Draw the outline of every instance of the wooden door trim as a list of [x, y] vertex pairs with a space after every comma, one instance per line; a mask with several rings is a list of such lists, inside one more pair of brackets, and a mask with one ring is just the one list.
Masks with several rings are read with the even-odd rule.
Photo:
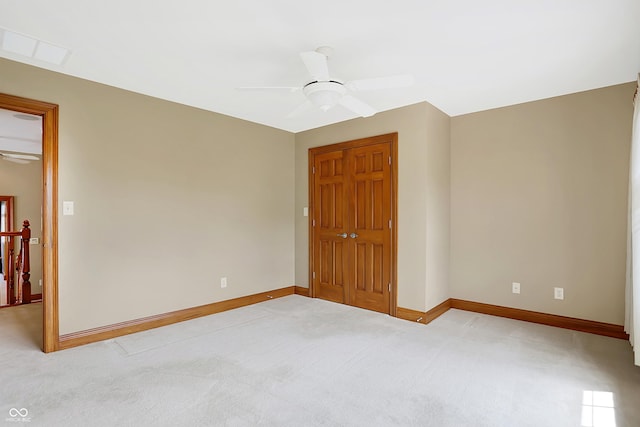
[[13, 221], [13, 214], [14, 214], [13, 210], [14, 196], [0, 196], [0, 202], [3, 201], [7, 203], [7, 230], [4, 231], [16, 231], [12, 229], [14, 226]]
[[312, 152], [313, 148], [310, 148], [308, 155], [308, 231], [308, 252], [309, 256], [308, 265], [309, 269], [308, 274], [308, 296], [312, 298], [316, 298], [316, 290], [314, 284], [313, 272], [314, 270], [314, 250], [313, 215], [313, 205], [315, 196], [314, 195], [314, 177], [313, 170], [315, 162], [314, 158], [316, 151]]
[[322, 146], [310, 148], [308, 156], [308, 182], [309, 214], [308, 220], [309, 238], [309, 296], [316, 298], [316, 292], [313, 278], [314, 264], [314, 235], [313, 220], [314, 192], [314, 178], [313, 171], [315, 155], [329, 152], [373, 145], [383, 143], [390, 143], [392, 161], [391, 168], [391, 201], [392, 205], [391, 210], [392, 220], [391, 234], [391, 251], [392, 255], [391, 264], [391, 285], [389, 315], [396, 317], [397, 313], [397, 247], [398, 203], [397, 204], [398, 184], [398, 132], [353, 140]]
[[0, 108], [25, 113], [41, 116], [43, 121], [42, 151], [42, 181], [43, 185], [42, 204], [42, 243], [43, 247], [42, 258], [43, 286], [42, 292], [43, 302], [43, 351], [47, 353], [58, 350], [59, 346], [58, 278], [58, 237], [57, 233], [58, 165], [58, 105], [6, 94], [0, 94]]
[[393, 133], [369, 137], [332, 144], [323, 146], [313, 147], [309, 149], [309, 153], [314, 155], [317, 154], [365, 146], [378, 144], [387, 142], [391, 142], [392, 148], [397, 146], [397, 132]]
[[392, 289], [393, 291], [390, 296], [391, 309], [390, 314], [392, 316], [397, 317], [397, 270], [398, 234], [397, 230], [398, 222], [398, 202], [397, 198], [398, 192], [398, 134], [394, 132], [391, 144], [392, 162], [391, 168], [392, 204], [391, 210], [392, 220], [392, 234], [391, 238], [392, 246]]
[[[14, 227], [13, 222], [13, 206], [14, 196], [0, 196], [0, 202], [4, 201], [7, 205], [7, 222], [6, 220], [7, 229], [3, 231], [16, 231], [12, 228]], [[5, 253], [1, 254], [0, 258], [2, 258], [2, 270], [5, 276], [7, 275], [8, 265], [8, 246], [5, 246]], [[9, 285], [7, 280], [7, 298], [8, 296], [8, 287]]]

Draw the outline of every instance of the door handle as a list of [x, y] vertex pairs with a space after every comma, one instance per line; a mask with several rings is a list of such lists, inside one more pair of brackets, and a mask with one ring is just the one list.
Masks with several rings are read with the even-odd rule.
[[349, 236], [353, 239], [358, 237], [358, 234], [352, 232]]
[[343, 237], [341, 238], [345, 239], [347, 238], [347, 234], [345, 231], [344, 233], [340, 233], [336, 235], [339, 237]]

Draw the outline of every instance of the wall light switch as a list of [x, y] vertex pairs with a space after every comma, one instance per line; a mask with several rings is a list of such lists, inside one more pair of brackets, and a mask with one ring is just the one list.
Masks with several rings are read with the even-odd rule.
[[34, 245], [38, 245], [39, 243], [39, 238], [35, 237], [34, 238], [30, 238], [29, 243], [29, 244]]
[[303, 210], [303, 215], [304, 217], [308, 217], [308, 207], [304, 207]]
[[74, 215], [74, 202], [72, 201], [63, 201], [63, 215]]
[[554, 298], [559, 300], [563, 300], [564, 298], [564, 289], [559, 287], [555, 287], [554, 290]]

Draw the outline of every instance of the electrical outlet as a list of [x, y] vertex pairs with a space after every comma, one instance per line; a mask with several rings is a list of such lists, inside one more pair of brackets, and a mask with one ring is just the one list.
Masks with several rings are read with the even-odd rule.
[[564, 298], [564, 289], [559, 287], [555, 287], [554, 290], [554, 298], [559, 300], [563, 300]]
[[512, 282], [512, 293], [516, 294], [520, 294], [520, 283], [516, 282]]
[[227, 286], [227, 279], [226, 277], [222, 277], [220, 280], [220, 287], [222, 288], [226, 288]]

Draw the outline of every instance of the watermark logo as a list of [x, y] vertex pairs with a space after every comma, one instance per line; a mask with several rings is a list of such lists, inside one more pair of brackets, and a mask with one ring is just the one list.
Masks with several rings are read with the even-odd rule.
[[29, 412], [26, 408], [11, 408], [9, 411], [9, 418], [4, 419], [8, 422], [30, 422], [31, 420], [32, 419], [28, 416]]

